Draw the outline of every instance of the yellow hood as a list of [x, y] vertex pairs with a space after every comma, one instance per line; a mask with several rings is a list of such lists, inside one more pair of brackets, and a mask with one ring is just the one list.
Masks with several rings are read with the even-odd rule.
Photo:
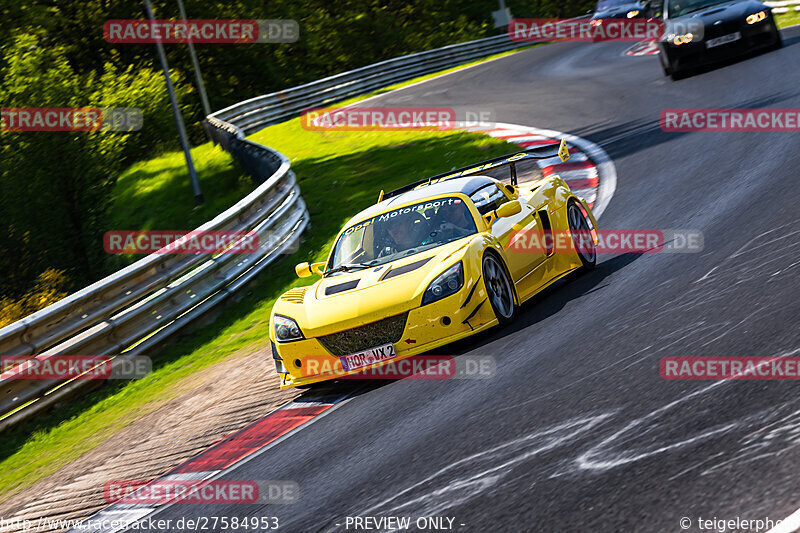
[[343, 330], [363, 324], [365, 316], [369, 316], [371, 322], [403, 313], [420, 305], [422, 295], [433, 279], [460, 259], [471, 239], [466, 238], [431, 250], [376, 267], [325, 277], [307, 288], [302, 296], [302, 305], [293, 304], [282, 296], [276, 303], [274, 313], [294, 318], [307, 337], [313, 337]]

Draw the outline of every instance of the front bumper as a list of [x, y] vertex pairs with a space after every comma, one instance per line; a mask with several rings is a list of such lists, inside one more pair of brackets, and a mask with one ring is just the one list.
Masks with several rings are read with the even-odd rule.
[[[377, 368], [439, 347], [472, 335], [497, 324], [497, 320], [489, 302], [483, 280], [479, 279], [465, 280], [464, 287], [457, 293], [430, 304], [408, 310], [400, 338], [380, 338], [374, 334], [379, 328], [373, 328], [366, 337], [370, 346], [357, 346], [358, 341], [347, 342], [347, 330], [338, 333], [338, 342], [331, 342], [331, 334], [322, 339], [314, 337], [288, 343], [275, 343], [277, 353], [273, 354], [281, 381], [280, 388], [297, 387], [330, 380], [357, 377], [368, 369]], [[389, 342], [393, 342], [397, 356], [390, 360], [350, 371], [344, 371], [340, 357], [358, 350], [375, 347]], [[386, 336], [394, 336], [393, 325], [386, 328]], [[382, 321], [369, 322], [365, 319], [363, 328]], [[395, 315], [388, 320], [401, 316]]]

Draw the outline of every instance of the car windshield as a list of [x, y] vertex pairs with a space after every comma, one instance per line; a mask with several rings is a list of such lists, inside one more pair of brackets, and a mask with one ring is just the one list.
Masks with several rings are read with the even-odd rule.
[[679, 17], [704, 8], [715, 5], [729, 2], [732, 0], [669, 0], [668, 5], [668, 17], [672, 18]]
[[600, 0], [597, 5], [596, 11], [604, 11], [616, 7], [628, 4], [633, 4], [632, 0]]
[[419, 253], [470, 235], [477, 233], [476, 224], [464, 200], [452, 197], [427, 201], [378, 215], [347, 228], [342, 234], [336, 244], [326, 273], [374, 266]]

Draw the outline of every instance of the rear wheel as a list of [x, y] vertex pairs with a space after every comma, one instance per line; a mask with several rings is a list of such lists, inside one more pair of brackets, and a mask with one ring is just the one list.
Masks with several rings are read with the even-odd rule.
[[568, 205], [567, 210], [568, 223], [576, 251], [584, 269], [589, 270], [594, 269], [596, 264], [596, 246], [590, 232], [593, 228], [591, 221], [575, 200], [571, 200]]
[[507, 273], [500, 260], [492, 253], [485, 253], [483, 260], [482, 271], [484, 279], [484, 283], [487, 290], [489, 300], [493, 310], [500, 324], [503, 325], [512, 321], [517, 309], [511, 282]]

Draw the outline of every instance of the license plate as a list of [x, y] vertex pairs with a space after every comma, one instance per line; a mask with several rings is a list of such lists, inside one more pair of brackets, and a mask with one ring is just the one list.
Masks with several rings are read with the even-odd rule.
[[396, 352], [392, 343], [390, 343], [345, 356], [340, 358], [345, 371], [348, 371], [369, 366], [378, 363], [392, 359], [396, 357]]
[[707, 48], [710, 48], [726, 44], [741, 39], [741, 32], [736, 32], [731, 34], [726, 35], [706, 41]]

